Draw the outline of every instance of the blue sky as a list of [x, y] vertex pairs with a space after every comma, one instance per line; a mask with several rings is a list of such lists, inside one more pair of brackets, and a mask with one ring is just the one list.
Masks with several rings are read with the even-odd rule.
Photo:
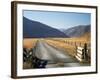
[[23, 16], [29, 19], [43, 23], [55, 28], [60, 29], [65, 29], [79, 25], [87, 25], [91, 23], [90, 19], [91, 21], [91, 14], [89, 13], [81, 13], [67, 12], [59, 12], [45, 11], [36, 11], [32, 10], [34, 11], [28, 10], [24, 10], [23, 12]]

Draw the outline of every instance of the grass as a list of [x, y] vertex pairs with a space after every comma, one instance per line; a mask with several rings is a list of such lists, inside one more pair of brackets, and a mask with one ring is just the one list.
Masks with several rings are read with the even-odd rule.
[[31, 69], [32, 67], [31, 68], [32, 64], [31, 62], [24, 62], [23, 65], [23, 69]]
[[75, 56], [75, 52], [76, 54], [75, 50], [75, 46], [71, 46], [66, 44], [67, 43], [56, 41], [50, 40], [46, 40], [46, 42], [50, 45], [55, 47], [56, 48], [61, 49], [67, 53], [69, 53], [69, 55], [74, 56]]
[[90, 48], [90, 38], [89, 34], [87, 38], [87, 35], [82, 36], [84, 37], [74, 38], [47, 38], [46, 41], [49, 45], [56, 47], [56, 48], [64, 50], [65, 52], [74, 57], [76, 54], [76, 46], [80, 46], [83, 47], [85, 42], [86, 43], [89, 45]]
[[[83, 48], [84, 43], [90, 44], [91, 41], [90, 34], [86, 34], [82, 36], [77, 38], [41, 38], [45, 41], [47, 41], [45, 42], [52, 46], [61, 50], [65, 51], [66, 53], [67, 54], [72, 55], [70, 56], [75, 57], [76, 53], [76, 46], [82, 46]], [[33, 48], [34, 48], [36, 44], [39, 39], [40, 38], [24, 38], [23, 41], [23, 47], [28, 49]], [[26, 69], [27, 69], [31, 68], [31, 64], [32, 66], [31, 62], [26, 62], [23, 64], [23, 68]], [[63, 66], [63, 63], [58, 63], [60, 64], [56, 64], [59, 65]], [[89, 51], [89, 55], [91, 55], [91, 51], [90, 53]], [[90, 51], [91, 47], [89, 50]], [[90, 45], [89, 46], [90, 48]]]
[[24, 48], [28, 48], [29, 49], [34, 47], [35, 46], [38, 39], [34, 38], [24, 38], [23, 41], [23, 46]]
[[[38, 39], [34, 38], [24, 38], [23, 41], [23, 48], [25, 48], [30, 49], [35, 47], [36, 45], [36, 43]], [[30, 61], [25, 61], [27, 62], [23, 62], [23, 69], [31, 69], [32, 67], [32, 62]]]

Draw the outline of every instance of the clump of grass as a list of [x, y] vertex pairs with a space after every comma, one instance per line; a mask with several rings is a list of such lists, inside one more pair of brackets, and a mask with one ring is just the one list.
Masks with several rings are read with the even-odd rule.
[[23, 47], [28, 49], [32, 48], [36, 45], [37, 39], [33, 38], [24, 38], [23, 41]]

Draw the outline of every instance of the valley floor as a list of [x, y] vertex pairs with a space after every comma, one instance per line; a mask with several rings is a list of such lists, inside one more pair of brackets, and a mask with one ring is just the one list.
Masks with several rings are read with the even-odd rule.
[[[35, 53], [32, 55], [34, 55], [38, 58], [42, 60], [47, 60], [48, 61], [48, 65], [47, 63], [46, 68], [50, 68], [61, 67], [73, 67], [86, 66], [90, 66], [90, 63], [81, 63], [73, 56], [76, 54], [73, 55], [66, 50], [66, 51], [62, 48], [61, 50], [61, 47], [59, 48], [56, 47], [58, 46], [59, 47], [59, 43], [58, 45], [56, 44], [51, 43], [52, 42], [52, 39], [50, 43], [50, 40], [49, 41], [44, 39], [37, 39], [37, 41], [35, 43]], [[23, 64], [26, 65], [30, 65], [27, 63]]]

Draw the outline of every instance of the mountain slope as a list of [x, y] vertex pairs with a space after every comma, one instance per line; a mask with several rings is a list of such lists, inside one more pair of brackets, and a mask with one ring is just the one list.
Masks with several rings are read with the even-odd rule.
[[70, 37], [79, 37], [85, 34], [86, 33], [90, 32], [91, 28], [90, 25], [80, 25], [78, 26], [77, 26], [70, 28], [66, 30], [63, 30], [64, 33]]
[[30, 20], [24, 17], [23, 18], [23, 37], [26, 38], [40, 38], [53, 37], [69, 37], [64, 33], [62, 32], [57, 29], [51, 27], [42, 23], [36, 21]]
[[82, 38], [87, 40], [88, 41], [92, 40], [91, 39], [91, 34], [92, 33], [88, 32], [86, 33], [80, 37], [78, 38]]

